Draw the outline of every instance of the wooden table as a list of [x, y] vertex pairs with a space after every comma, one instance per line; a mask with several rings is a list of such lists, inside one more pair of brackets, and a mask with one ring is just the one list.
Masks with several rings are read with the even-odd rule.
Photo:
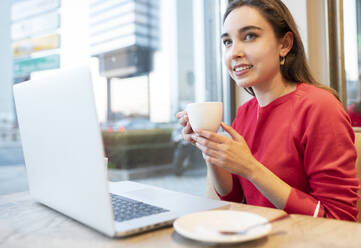
[[[165, 228], [121, 239], [111, 239], [44, 206], [33, 201], [28, 192], [0, 196], [0, 247], [29, 247], [33, 248], [40, 247], [84, 247], [88, 248], [97, 247], [125, 247], [130, 248], [135, 247], [139, 248], [146, 247], [162, 248], [183, 247], [215, 247], [215, 245], [197, 242], [184, 238], [174, 231], [172, 227]], [[299, 215], [291, 215], [291, 217], [273, 224], [271, 234], [266, 237], [253, 241], [231, 245], [226, 247], [323, 247], [327, 248], [342, 247], [361, 247], [361, 224], [350, 222], [325, 219]], [[281, 210], [244, 205], [231, 203], [226, 209], [249, 211], [270, 218], [280, 214]], [[224, 247], [220, 245], [216, 247]]]

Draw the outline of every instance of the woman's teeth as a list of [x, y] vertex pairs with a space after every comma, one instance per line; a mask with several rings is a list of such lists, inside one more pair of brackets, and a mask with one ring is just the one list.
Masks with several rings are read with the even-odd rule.
[[251, 65], [246, 65], [248, 66], [243, 66], [235, 68], [235, 72], [237, 72], [247, 69], [249, 69], [253, 66]]

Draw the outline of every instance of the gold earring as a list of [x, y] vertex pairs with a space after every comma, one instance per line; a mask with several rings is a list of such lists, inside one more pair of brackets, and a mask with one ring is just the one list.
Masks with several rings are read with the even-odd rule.
[[280, 65], [284, 65], [285, 63], [286, 58], [285, 57], [281, 57], [280, 64]]

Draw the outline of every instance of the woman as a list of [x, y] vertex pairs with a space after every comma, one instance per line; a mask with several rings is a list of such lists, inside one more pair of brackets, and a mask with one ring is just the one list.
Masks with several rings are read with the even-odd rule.
[[348, 220], [356, 220], [358, 215], [356, 204], [358, 197], [359, 181], [356, 177], [355, 161], [354, 134], [348, 117], [334, 91], [316, 82], [311, 75], [307, 64], [302, 42], [293, 19], [286, 6], [279, 0], [242, 0], [231, 2], [224, 15], [222, 39], [225, 63], [230, 74], [238, 86], [246, 89], [255, 97], [241, 106], [231, 128], [222, 122], [223, 129], [230, 134], [231, 138], [202, 130], [192, 130], [185, 111], [177, 114], [180, 124], [184, 126], [183, 135], [186, 140], [196, 145], [202, 152], [216, 192], [221, 199], [268, 207], [276, 207], [290, 213], [302, 214]]

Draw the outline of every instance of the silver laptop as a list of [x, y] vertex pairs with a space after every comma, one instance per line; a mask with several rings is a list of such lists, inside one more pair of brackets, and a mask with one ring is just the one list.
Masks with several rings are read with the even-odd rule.
[[107, 177], [107, 169], [104, 159], [104, 153], [99, 123], [97, 117], [90, 70], [87, 65], [75, 68], [57, 71], [45, 78], [28, 81], [14, 86], [14, 95], [28, 178], [30, 193], [38, 201], [66, 215], [111, 237], [120, 237], [129, 235], [170, 224], [178, 217], [193, 212], [216, 208], [226, 205], [227, 203], [163, 189], [130, 181], [108, 182]]

